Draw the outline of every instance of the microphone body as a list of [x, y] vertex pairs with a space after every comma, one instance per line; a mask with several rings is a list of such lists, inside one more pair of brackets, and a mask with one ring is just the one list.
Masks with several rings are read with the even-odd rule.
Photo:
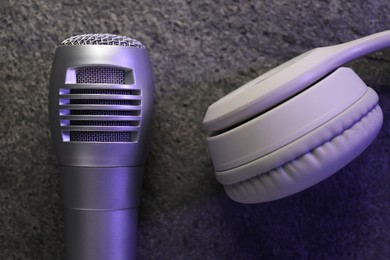
[[49, 107], [50, 125], [54, 147], [60, 171], [61, 193], [65, 209], [65, 221], [66, 259], [79, 260], [113, 260], [136, 259], [137, 226], [137, 210], [140, 199], [143, 169], [146, 159], [150, 137], [153, 101], [153, 79], [151, 66], [146, 48], [139, 42], [127, 37], [104, 34], [74, 36], [64, 41], [56, 50], [50, 78]]

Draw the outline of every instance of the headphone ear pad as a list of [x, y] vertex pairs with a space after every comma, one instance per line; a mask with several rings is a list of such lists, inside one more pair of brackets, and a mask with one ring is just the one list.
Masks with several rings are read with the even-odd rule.
[[[332, 175], [351, 161], [367, 148], [377, 135], [381, 127], [383, 119], [382, 111], [377, 103], [378, 99], [377, 94], [369, 87], [367, 93], [358, 101], [352, 105], [345, 111], [338, 115], [319, 127], [296, 140], [263, 157], [256, 160], [258, 164], [265, 163], [269, 164], [270, 161], [279, 161], [275, 158], [285, 157], [290, 157], [290, 159], [282, 164], [275, 164], [271, 170], [261, 173], [256, 176], [230, 184], [225, 184], [224, 187], [229, 197], [238, 202], [245, 203], [257, 203], [275, 200], [291, 195], [310, 187]], [[235, 168], [236, 174], [247, 170], [248, 164]], [[302, 145], [309, 148], [302, 154]]]

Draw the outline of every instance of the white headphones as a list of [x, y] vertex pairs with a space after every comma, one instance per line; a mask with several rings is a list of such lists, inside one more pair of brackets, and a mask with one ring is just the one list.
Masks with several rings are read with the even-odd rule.
[[358, 156], [374, 139], [380, 130], [383, 118], [376, 93], [363, 82], [353, 70], [339, 66], [364, 55], [390, 46], [390, 31], [385, 31], [343, 44], [313, 49], [275, 68], [244, 85], [216, 102], [209, 107], [204, 119], [204, 124], [209, 132], [207, 140], [216, 173], [217, 180], [224, 185], [226, 192], [233, 200], [243, 203], [257, 203], [275, 200], [294, 194], [318, 183], [336, 172]]

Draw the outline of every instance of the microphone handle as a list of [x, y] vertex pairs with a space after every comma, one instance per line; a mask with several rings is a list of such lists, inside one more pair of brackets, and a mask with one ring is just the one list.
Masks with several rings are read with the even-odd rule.
[[139, 205], [142, 181], [143, 166], [135, 167], [107, 167], [103, 168], [87, 167], [78, 167], [60, 166], [61, 193], [65, 209], [65, 254], [67, 260], [129, 260], [136, 259], [138, 205]]

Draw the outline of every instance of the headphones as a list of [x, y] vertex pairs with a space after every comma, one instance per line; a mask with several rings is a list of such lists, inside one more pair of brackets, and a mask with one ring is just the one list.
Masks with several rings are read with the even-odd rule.
[[340, 66], [354, 59], [390, 46], [390, 30], [371, 35], [360, 39], [337, 45], [313, 49], [275, 68], [251, 81], [222, 98], [209, 107], [203, 122], [209, 133], [207, 141], [217, 180], [224, 185], [225, 191], [231, 199], [241, 203], [257, 203], [275, 200], [297, 193], [314, 185], [335, 173], [363, 152], [375, 138], [381, 128], [383, 117], [375, 91], [366, 85], [352, 69]]

